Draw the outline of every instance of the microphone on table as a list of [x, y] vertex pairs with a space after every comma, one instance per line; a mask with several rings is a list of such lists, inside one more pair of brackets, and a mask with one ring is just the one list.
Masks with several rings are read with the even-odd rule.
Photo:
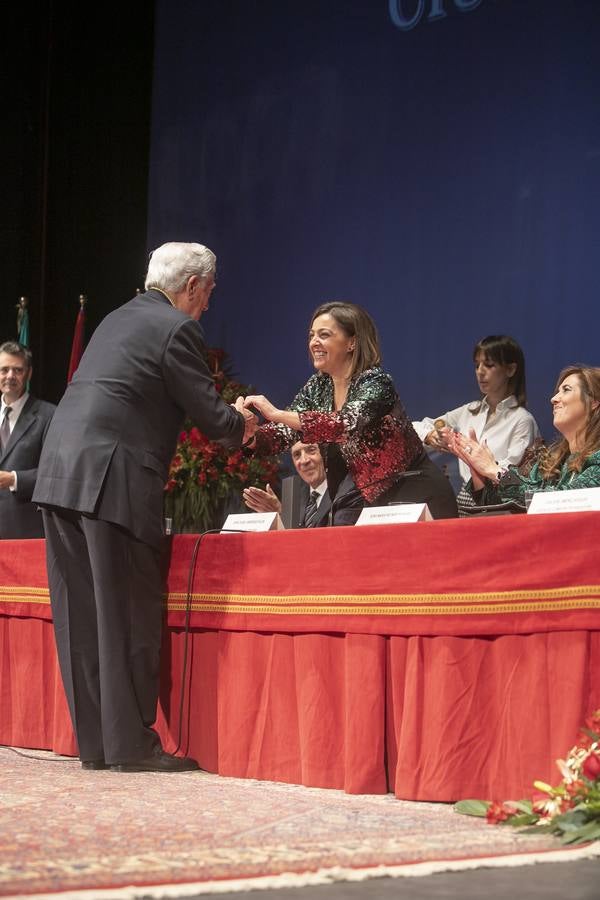
[[[362, 489], [357, 487], [341, 495], [337, 495], [332, 501], [328, 517], [328, 526], [333, 526], [335, 512], [340, 508], [342, 501], [353, 500], [361, 497], [364, 490], [377, 485], [390, 482], [390, 476], [379, 479], [363, 485]], [[408, 478], [414, 477], [422, 475], [422, 470], [407, 470], [392, 477], [390, 487]]]

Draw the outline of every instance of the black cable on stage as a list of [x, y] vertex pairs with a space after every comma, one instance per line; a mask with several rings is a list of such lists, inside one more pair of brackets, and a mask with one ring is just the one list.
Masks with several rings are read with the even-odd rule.
[[217, 528], [207, 530], [199, 535], [195, 542], [190, 561], [186, 598], [185, 611], [184, 636], [184, 648], [181, 681], [180, 697], [178, 719], [178, 734], [177, 745], [173, 753], [174, 755], [180, 750], [182, 739], [182, 731], [187, 668], [188, 652], [189, 627], [191, 614], [192, 592], [193, 581], [195, 573], [198, 553], [200, 545], [204, 537], [209, 534], [232, 533], [242, 533], [240, 529], [233, 529]]
[[174, 751], [175, 755], [180, 749], [182, 737], [183, 708], [184, 700], [187, 666], [189, 625], [191, 611], [191, 603], [193, 579], [195, 572], [197, 556], [201, 541], [204, 536], [205, 532], [196, 539], [192, 553], [188, 574], [188, 579], [185, 609], [184, 634], [184, 648], [181, 683], [178, 723], [178, 736], [177, 745]]
[[[16, 748], [8, 745], [0, 744], [0, 750], [7, 750], [23, 758], [39, 761], [58, 763], [71, 763], [75, 762], [79, 763], [80, 761], [78, 757], [69, 757], [55, 758], [48, 756], [40, 756], [22, 752]], [[46, 751], [50, 753], [51, 751]]]

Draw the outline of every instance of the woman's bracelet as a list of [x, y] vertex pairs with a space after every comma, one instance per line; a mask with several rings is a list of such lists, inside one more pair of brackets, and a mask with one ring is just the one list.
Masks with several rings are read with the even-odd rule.
[[509, 474], [509, 468], [500, 466], [497, 471], [495, 478], [495, 483], [498, 484], [505, 478], [505, 476]]

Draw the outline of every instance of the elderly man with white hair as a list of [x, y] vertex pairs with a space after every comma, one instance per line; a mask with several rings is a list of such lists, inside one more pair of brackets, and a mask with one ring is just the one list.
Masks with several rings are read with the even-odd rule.
[[178, 772], [199, 768], [194, 760], [165, 753], [153, 728], [158, 698], [163, 589], [159, 561], [163, 534], [163, 493], [169, 465], [184, 418], [187, 414], [207, 436], [235, 448], [253, 436], [257, 420], [239, 404], [234, 409], [218, 395], [205, 359], [205, 345], [198, 319], [206, 311], [215, 282], [216, 257], [207, 247], [192, 243], [166, 243], [151, 254], [144, 292], [108, 315], [97, 328], [56, 411], [43, 448], [33, 500], [43, 507], [51, 604], [61, 671], [83, 768], [134, 771]]

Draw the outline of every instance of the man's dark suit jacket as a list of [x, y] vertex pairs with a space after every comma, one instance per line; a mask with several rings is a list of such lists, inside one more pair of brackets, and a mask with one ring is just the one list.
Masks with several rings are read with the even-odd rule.
[[169, 465], [186, 412], [209, 439], [219, 439], [231, 446], [240, 446], [244, 429], [243, 417], [220, 399], [206, 362], [203, 334], [200, 324], [170, 305], [161, 292], [149, 290], [108, 315], [97, 328], [74, 377], [58, 407], [46, 438], [33, 500], [43, 505], [75, 510], [118, 525], [145, 543], [159, 547], [163, 537], [163, 496]]
[[[328, 519], [331, 503], [328, 491], [326, 490], [322, 497], [317, 510], [317, 516], [312, 527], [322, 527], [328, 525]], [[300, 522], [294, 523], [294, 527], [304, 527], [304, 519], [306, 511], [306, 507], [309, 501], [311, 489], [307, 483], [298, 477], [300, 484]]]
[[56, 407], [33, 396], [29, 396], [12, 431], [9, 441], [4, 451], [0, 451], [0, 471], [15, 471], [17, 475], [17, 491], [6, 489], [0, 490], [0, 539], [42, 538], [44, 534], [41, 512], [31, 500], [36, 480], [39, 461], [45, 437]]
[[[360, 514], [364, 501], [349, 475], [342, 480], [338, 489], [334, 503], [333, 522], [330, 522], [330, 515], [332, 504], [328, 490], [326, 490], [317, 509], [318, 515], [312, 527], [326, 527], [330, 525], [353, 525]], [[302, 481], [302, 514], [298, 527], [303, 527], [303, 520], [310, 493], [310, 489], [307, 483]]]

